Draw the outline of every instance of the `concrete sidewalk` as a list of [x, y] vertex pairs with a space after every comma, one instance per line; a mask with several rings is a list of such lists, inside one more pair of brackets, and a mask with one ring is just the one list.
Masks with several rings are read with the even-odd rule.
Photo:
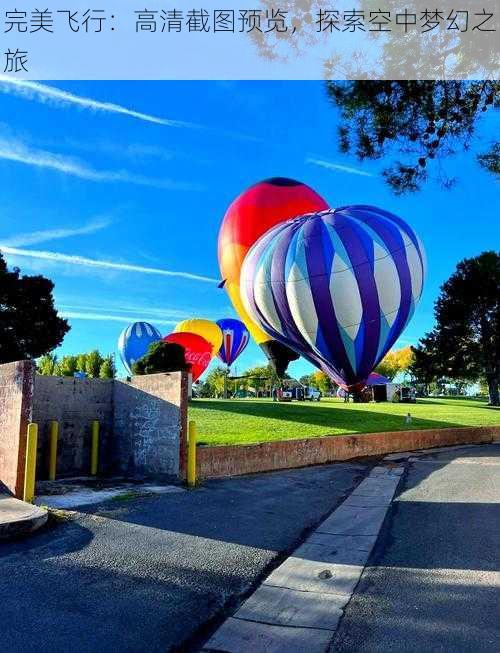
[[42, 526], [47, 522], [48, 516], [47, 510], [43, 508], [29, 504], [6, 494], [0, 494], [0, 541], [28, 534], [36, 530]]
[[334, 512], [322, 522], [292, 554], [266, 578], [260, 586], [245, 602], [216, 632], [204, 646], [203, 652], [252, 653], [263, 651], [270, 653], [324, 653], [337, 628], [345, 607], [352, 595], [370, 555], [403, 472], [403, 467], [389, 464], [373, 468], [370, 474]]

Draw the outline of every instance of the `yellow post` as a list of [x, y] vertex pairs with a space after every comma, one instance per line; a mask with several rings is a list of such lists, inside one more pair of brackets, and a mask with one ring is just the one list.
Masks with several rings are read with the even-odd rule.
[[31, 503], [34, 499], [35, 491], [36, 466], [37, 452], [38, 428], [37, 423], [29, 423], [27, 431], [27, 437], [26, 452], [25, 467], [24, 488], [23, 497], [24, 501]]
[[196, 421], [189, 421], [188, 431], [187, 474], [187, 483], [189, 487], [194, 487], [196, 484]]
[[97, 475], [98, 465], [99, 441], [99, 421], [93, 420], [91, 426], [92, 439], [91, 442], [91, 475]]
[[58, 434], [58, 422], [54, 420], [50, 422], [49, 443], [49, 480], [54, 481], [56, 478], [57, 456]]

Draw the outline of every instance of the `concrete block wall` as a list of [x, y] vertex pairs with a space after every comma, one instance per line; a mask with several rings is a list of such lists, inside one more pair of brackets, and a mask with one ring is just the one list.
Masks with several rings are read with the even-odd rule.
[[34, 385], [32, 418], [39, 426], [37, 470], [37, 478], [43, 479], [48, 477], [48, 442], [50, 421], [55, 420], [59, 421], [59, 435], [57, 468], [58, 476], [69, 476], [88, 475], [90, 468], [91, 434], [91, 422], [97, 419], [100, 423], [100, 473], [109, 472], [113, 419], [113, 381], [105, 379], [83, 379], [35, 375]]
[[117, 467], [116, 471], [128, 475], [149, 475], [179, 477], [182, 466], [181, 462], [182, 450], [186, 435], [187, 399], [187, 374], [180, 372], [133, 377], [130, 381], [117, 379], [114, 384], [114, 435], [113, 442], [114, 452], [113, 459]]
[[174, 479], [184, 475], [187, 419], [188, 377], [186, 372], [159, 374], [122, 380], [80, 379], [36, 375], [34, 362], [23, 361], [0, 366], [0, 492], [3, 487], [21, 498], [23, 489], [27, 427], [30, 420], [39, 424], [37, 467], [37, 479], [43, 479], [48, 477], [48, 446], [49, 426], [52, 419], [59, 422], [57, 477], [88, 475], [90, 471], [91, 422], [98, 419], [100, 426], [99, 473], [135, 476], [160, 476]]
[[22, 496], [23, 487], [27, 430], [27, 426], [31, 419], [31, 408], [33, 392], [34, 364], [30, 361], [21, 361], [12, 363], [0, 365], [0, 490], [5, 489], [18, 496]]

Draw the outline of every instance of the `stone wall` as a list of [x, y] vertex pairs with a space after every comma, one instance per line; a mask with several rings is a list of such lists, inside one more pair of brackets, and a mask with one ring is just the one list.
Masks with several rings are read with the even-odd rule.
[[24, 474], [27, 426], [31, 418], [31, 403], [33, 392], [34, 364], [30, 361], [21, 361], [12, 363], [0, 365], [0, 492], [3, 487], [18, 496], [22, 496], [24, 481]]
[[39, 425], [37, 472], [37, 478], [42, 479], [47, 478], [48, 470], [48, 442], [50, 421], [55, 420], [59, 422], [57, 473], [59, 477], [69, 476], [88, 475], [90, 469], [91, 423], [94, 419], [100, 422], [100, 458], [99, 473], [109, 472], [110, 464], [113, 412], [113, 381], [104, 379], [83, 379], [64, 377], [56, 377], [36, 375], [34, 384], [32, 420]]
[[183, 453], [183, 445], [186, 435], [187, 401], [187, 374], [180, 372], [133, 377], [130, 381], [116, 380], [114, 384], [114, 436], [113, 440], [114, 458], [118, 472], [130, 475], [150, 475], [178, 477], [181, 472]]
[[197, 448], [197, 470], [199, 478], [221, 477], [301, 467], [351, 459], [358, 457], [383, 455], [391, 453], [455, 445], [488, 443], [494, 441], [500, 435], [500, 427], [487, 427], [453, 428], [360, 434], [354, 435], [332, 436], [271, 442], [253, 445], [219, 446], [202, 446]]

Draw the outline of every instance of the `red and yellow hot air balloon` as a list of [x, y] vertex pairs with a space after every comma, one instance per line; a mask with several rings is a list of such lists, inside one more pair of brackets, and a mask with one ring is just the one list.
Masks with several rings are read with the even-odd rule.
[[308, 213], [325, 210], [328, 206], [324, 199], [308, 186], [300, 182], [287, 178], [277, 177], [264, 180], [250, 187], [234, 200], [226, 212], [219, 232], [218, 245], [218, 259], [224, 285], [236, 311], [257, 343], [262, 348], [280, 376], [283, 375], [289, 362], [299, 357], [297, 354], [272, 338], [260, 328], [244, 308], [240, 294], [240, 273], [243, 262], [249, 250], [256, 241], [272, 227], [291, 218]]

